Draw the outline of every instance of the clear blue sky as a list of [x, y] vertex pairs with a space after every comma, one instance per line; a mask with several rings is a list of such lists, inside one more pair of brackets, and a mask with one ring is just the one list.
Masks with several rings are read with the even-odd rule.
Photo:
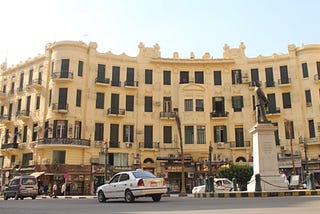
[[320, 43], [320, 29], [319, 25], [320, 17], [320, 1], [316, 0], [183, 0], [0, 0], [0, 63], [7, 59], [9, 65], [16, 64], [40, 53], [43, 54], [46, 43], [63, 40], [81, 40], [87, 43], [91, 41], [98, 42], [98, 51], [103, 52], [111, 51], [115, 54], [125, 53], [135, 57], [138, 53], [138, 45], [141, 41], [147, 46], [153, 46], [156, 42], [160, 45], [162, 57], [172, 57], [174, 51], [179, 52], [181, 58], [188, 58], [191, 52], [195, 53], [196, 58], [201, 58], [204, 53], [208, 52], [215, 58], [222, 57], [224, 43], [232, 47], [238, 47], [241, 41], [246, 45], [246, 55], [251, 58], [260, 55], [268, 56], [277, 53], [286, 53], [288, 44], [302, 45]]

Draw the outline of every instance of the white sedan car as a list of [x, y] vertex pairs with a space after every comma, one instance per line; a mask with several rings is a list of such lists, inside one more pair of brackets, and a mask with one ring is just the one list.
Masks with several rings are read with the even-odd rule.
[[134, 202], [135, 198], [142, 197], [150, 197], [156, 202], [160, 201], [162, 194], [166, 193], [167, 191], [166, 183], [164, 178], [159, 178], [150, 172], [141, 170], [134, 171], [130, 171], [120, 172], [116, 174], [112, 177], [108, 183], [102, 185], [97, 188], [97, 197], [99, 202], [104, 202], [108, 199], [124, 198], [126, 202]]
[[[233, 182], [226, 178], [214, 178], [215, 193], [216, 192], [221, 192], [232, 191], [233, 187]], [[201, 193], [205, 193], [205, 185], [200, 185], [202, 186], [195, 186], [192, 190], [192, 194]]]

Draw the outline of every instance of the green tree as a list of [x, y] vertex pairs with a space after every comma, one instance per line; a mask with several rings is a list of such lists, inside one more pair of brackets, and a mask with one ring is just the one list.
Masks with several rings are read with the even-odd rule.
[[233, 164], [228, 168], [222, 169], [218, 171], [217, 176], [217, 177], [222, 178], [227, 178], [231, 181], [234, 177], [236, 179], [239, 186], [240, 190], [247, 190], [247, 184], [250, 180], [253, 174], [253, 167], [248, 165], [237, 165]]

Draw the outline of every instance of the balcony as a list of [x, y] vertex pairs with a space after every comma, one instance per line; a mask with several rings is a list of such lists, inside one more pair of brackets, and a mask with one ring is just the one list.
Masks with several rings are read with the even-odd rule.
[[1, 149], [18, 149], [18, 143], [4, 143], [1, 145]]
[[111, 81], [111, 86], [114, 86], [121, 87], [121, 82], [119, 81]]
[[146, 150], [151, 149], [149, 150], [159, 149], [160, 147], [160, 142], [139, 142], [139, 149], [148, 149]]
[[138, 88], [138, 81], [125, 81], [124, 84], [125, 87], [128, 88], [134, 88], [134, 89]]
[[52, 106], [52, 111], [56, 113], [60, 113], [65, 114], [69, 112], [68, 108], [68, 104], [66, 103], [53, 103]]
[[107, 115], [113, 117], [125, 116], [125, 109], [112, 108], [108, 108], [107, 111]]
[[109, 86], [110, 84], [110, 79], [109, 78], [105, 78], [97, 77], [95, 80], [95, 84], [99, 86]]
[[17, 93], [22, 93], [24, 89], [21, 85], [20, 87], [19, 87], [15, 90], [17, 90]]
[[43, 88], [42, 84], [42, 80], [40, 79], [36, 79], [32, 80], [27, 86], [27, 89], [32, 89], [39, 90]]
[[64, 71], [60, 72], [54, 72], [52, 73], [52, 77], [53, 81], [64, 81], [62, 82], [68, 81], [72, 81], [73, 79], [73, 73], [68, 71]]
[[[248, 81], [249, 88], [252, 89], [256, 86], [256, 81], [250, 81], [249, 83]], [[259, 85], [262, 85], [262, 82], [261, 81], [257, 81], [261, 84]]]
[[273, 81], [268, 81], [270, 82], [265, 82], [265, 86], [268, 87], [275, 87], [275, 82]]
[[34, 147], [39, 148], [56, 146], [64, 146], [81, 147], [86, 148], [90, 147], [90, 140], [84, 139], [65, 138], [45, 138], [41, 139], [38, 139], [37, 145]]
[[270, 116], [280, 116], [281, 111], [280, 108], [281, 107], [274, 107], [272, 108], [268, 108], [266, 112], [267, 115]]
[[210, 113], [211, 118], [216, 120], [217, 119], [227, 119], [228, 117], [229, 112], [224, 111], [218, 112], [220, 111], [214, 111]]
[[160, 119], [175, 119], [176, 117], [176, 112], [160, 112]]
[[246, 148], [250, 147], [250, 141], [231, 141], [229, 142], [230, 144], [230, 148], [233, 149]]
[[9, 115], [0, 115], [0, 123], [5, 124], [12, 122], [11, 120], [11, 116]]
[[18, 111], [16, 112], [16, 116], [18, 119], [25, 120], [23, 121], [30, 119], [30, 111], [28, 110], [20, 110], [22, 111]]
[[278, 79], [278, 83], [279, 87], [291, 86], [291, 78], [287, 78], [289, 79]]

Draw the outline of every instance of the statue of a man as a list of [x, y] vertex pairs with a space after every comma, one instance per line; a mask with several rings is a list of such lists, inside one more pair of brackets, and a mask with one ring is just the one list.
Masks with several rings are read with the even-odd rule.
[[260, 82], [256, 81], [255, 88], [255, 96], [254, 94], [255, 100], [256, 120], [257, 123], [269, 123], [272, 122], [268, 120], [266, 116], [266, 110], [265, 110], [268, 105], [269, 101], [260, 87]]

